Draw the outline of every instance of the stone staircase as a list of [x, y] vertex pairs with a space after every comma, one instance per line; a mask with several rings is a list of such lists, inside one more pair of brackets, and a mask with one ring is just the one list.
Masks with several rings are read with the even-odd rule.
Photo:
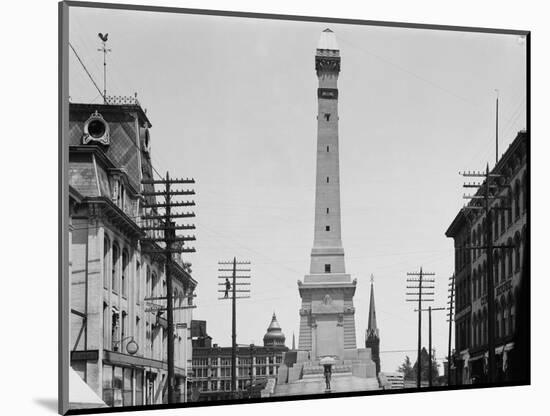
[[[302, 379], [313, 379], [324, 378], [324, 367], [319, 365], [314, 365], [310, 366], [304, 366], [302, 372]], [[345, 375], [352, 375], [352, 364], [341, 364], [339, 365], [334, 365], [332, 368], [332, 377], [337, 377]]]
[[351, 373], [340, 373], [337, 375], [333, 374], [331, 382], [331, 391], [326, 392], [324, 378], [304, 378], [294, 383], [277, 385], [272, 396], [307, 395], [310, 394], [328, 394], [338, 392], [367, 391], [378, 390], [379, 386], [377, 378], [363, 378], [351, 376]]

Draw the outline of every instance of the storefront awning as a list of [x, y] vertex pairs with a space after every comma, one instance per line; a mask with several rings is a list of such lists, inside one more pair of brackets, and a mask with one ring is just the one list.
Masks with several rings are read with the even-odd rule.
[[70, 409], [99, 408], [108, 407], [86, 383], [70, 366], [69, 369], [69, 405]]

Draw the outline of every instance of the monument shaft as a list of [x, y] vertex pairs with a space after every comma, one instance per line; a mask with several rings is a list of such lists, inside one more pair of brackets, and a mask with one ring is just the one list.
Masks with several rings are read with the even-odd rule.
[[345, 350], [356, 350], [356, 341], [353, 300], [356, 284], [345, 271], [344, 253], [341, 236], [339, 153], [338, 122], [338, 95], [337, 82], [340, 69], [340, 54], [333, 31], [326, 29], [321, 36], [315, 58], [315, 68], [319, 80], [318, 97], [318, 124], [314, 239], [311, 255], [310, 274], [306, 275], [303, 282], [298, 282], [302, 305], [300, 317], [299, 349], [311, 351], [311, 359], [327, 356], [336, 356], [343, 359]]

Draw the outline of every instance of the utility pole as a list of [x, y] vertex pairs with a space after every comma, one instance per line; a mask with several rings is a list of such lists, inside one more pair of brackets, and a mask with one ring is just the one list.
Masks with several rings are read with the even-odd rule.
[[[237, 282], [237, 279], [250, 279], [251, 275], [239, 275], [236, 273], [245, 272], [250, 272], [251, 268], [238, 268], [237, 265], [250, 265], [250, 261], [237, 261], [236, 257], [232, 260], [234, 261], [218, 262], [219, 267], [217, 272], [224, 273], [231, 272], [232, 276], [222, 275], [217, 276], [220, 279], [225, 279], [226, 282], [218, 283], [219, 286], [223, 286], [225, 288], [217, 291], [224, 293], [224, 296], [217, 299], [222, 300], [232, 299], [232, 351], [231, 374], [231, 388], [234, 399], [237, 395], [236, 376], [236, 350], [237, 346], [236, 339], [236, 299], [250, 298], [250, 288], [240, 289], [236, 289], [237, 285], [246, 287], [251, 285], [249, 282]], [[232, 295], [229, 299], [228, 292], [230, 290], [232, 291]], [[227, 284], [230, 276], [232, 279], [232, 283]], [[246, 295], [237, 296], [237, 293], [242, 293]], [[227, 266], [232, 266], [231, 270]]]
[[448, 351], [447, 374], [447, 385], [450, 386], [451, 384], [451, 357], [452, 349], [451, 351], [452, 343], [452, 326], [453, 318], [454, 296], [454, 286], [455, 278], [454, 274], [449, 278], [450, 282], [448, 286], [449, 293], [448, 297], [449, 301], [447, 302], [448, 306], [449, 313], [447, 314], [449, 326], [448, 343]]
[[496, 374], [495, 367], [495, 309], [494, 294], [493, 263], [493, 251], [497, 249], [510, 249], [514, 246], [502, 245], [494, 245], [492, 231], [493, 222], [492, 217], [493, 210], [508, 210], [512, 207], [491, 207], [492, 202], [497, 199], [503, 199], [507, 198], [498, 195], [501, 188], [510, 185], [499, 184], [495, 182], [502, 179], [504, 175], [490, 173], [488, 163], [485, 172], [458, 172], [465, 177], [473, 177], [484, 178], [484, 183], [464, 183], [463, 188], [475, 188], [479, 190], [473, 195], [463, 195], [463, 198], [472, 201], [467, 205], [462, 208], [466, 210], [479, 211], [483, 211], [485, 215], [485, 246], [479, 246], [471, 245], [464, 248], [468, 250], [476, 250], [485, 249], [487, 260], [487, 299], [488, 325], [488, 358], [489, 364], [488, 373], [488, 381], [492, 383], [495, 379]]
[[[194, 213], [177, 214], [172, 212], [172, 207], [195, 206], [194, 201], [178, 202], [173, 202], [172, 197], [179, 195], [195, 195], [194, 190], [172, 190], [170, 185], [179, 184], [188, 184], [195, 183], [193, 179], [171, 179], [167, 171], [165, 179], [155, 180], [145, 179], [141, 181], [143, 185], [159, 185], [165, 188], [160, 191], [146, 191], [141, 194], [149, 200], [141, 206], [151, 209], [152, 213], [141, 217], [147, 222], [151, 219], [155, 225], [142, 227], [142, 231], [153, 231], [146, 237], [142, 238], [142, 242], [150, 243], [151, 249], [142, 250], [144, 253], [164, 255], [166, 267], [166, 296], [146, 298], [144, 300], [166, 300], [166, 308], [155, 306], [148, 311], [156, 311], [159, 315], [167, 311], [167, 376], [168, 403], [175, 403], [174, 338], [174, 307], [172, 273], [173, 265], [173, 254], [187, 252], [195, 252], [195, 248], [184, 248], [182, 243], [196, 240], [195, 236], [176, 236], [176, 230], [187, 229], [195, 229], [194, 225], [177, 226], [173, 218], [195, 217]], [[164, 202], [156, 202], [156, 196], [164, 197]], [[196, 307], [187, 305], [176, 309], [191, 309]], [[163, 235], [159, 237], [155, 236], [155, 231], [161, 231]], [[165, 214], [159, 214], [157, 209], [163, 209]], [[159, 246], [158, 243], [163, 243], [164, 247]], [[187, 373], [184, 381], [187, 383]]]
[[[442, 307], [436, 308], [432, 308], [431, 306], [427, 308], [429, 309], [423, 309], [420, 311], [428, 311], [429, 315], [429, 370], [429, 377], [428, 375], [429, 381], [429, 387], [432, 387], [433, 374], [433, 370], [432, 361], [433, 360], [432, 353], [432, 311], [446, 310], [447, 309]], [[415, 312], [419, 312], [419, 310], [415, 309]]]
[[[413, 297], [406, 300], [412, 302], [418, 302], [418, 338], [417, 361], [417, 388], [421, 388], [421, 372], [422, 368], [421, 357], [421, 337], [422, 317], [421, 313], [422, 309], [422, 301], [428, 302], [432, 302], [435, 300], [430, 296], [434, 296], [434, 292], [423, 293], [423, 289], [434, 289], [434, 285], [427, 286], [423, 286], [424, 282], [432, 284], [436, 281], [433, 279], [424, 279], [425, 276], [435, 276], [435, 273], [430, 273], [424, 272], [421, 266], [419, 272], [411, 272], [407, 273], [407, 276], [416, 276], [413, 278], [407, 279], [407, 282], [416, 283], [418, 285], [406, 286], [407, 289], [414, 289], [418, 292], [407, 292], [406, 295]], [[423, 299], [423, 295], [428, 297]]]

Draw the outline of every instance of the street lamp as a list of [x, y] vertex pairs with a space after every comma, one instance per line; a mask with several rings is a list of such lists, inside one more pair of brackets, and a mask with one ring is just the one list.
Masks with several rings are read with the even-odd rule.
[[131, 355], [135, 355], [138, 351], [139, 350], [139, 346], [135, 340], [134, 341], [134, 336], [123, 337], [122, 339], [117, 341], [113, 341], [113, 345], [115, 349], [115, 351], [118, 347], [117, 346], [123, 342], [128, 339], [132, 339], [126, 345], [126, 349], [127, 353]]

